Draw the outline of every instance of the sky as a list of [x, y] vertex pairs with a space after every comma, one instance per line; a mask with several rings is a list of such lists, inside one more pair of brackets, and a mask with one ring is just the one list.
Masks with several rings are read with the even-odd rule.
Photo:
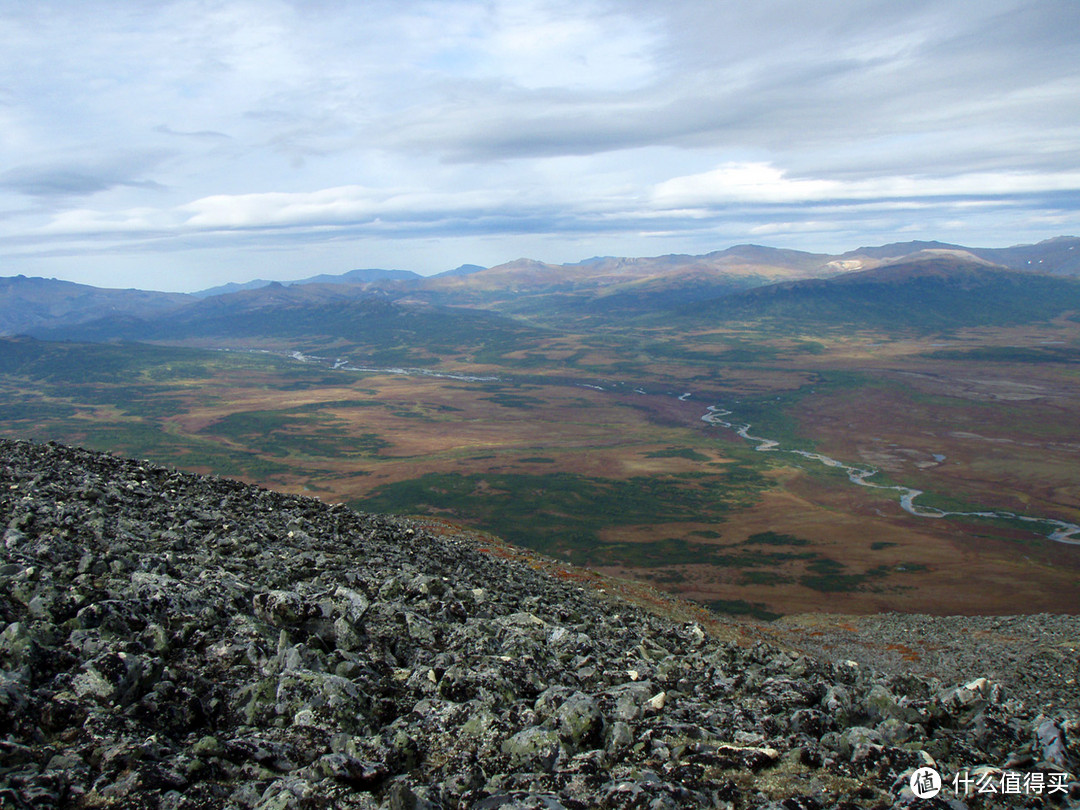
[[54, 277], [98, 286], [187, 291], [256, 278], [285, 280], [366, 267], [406, 269], [429, 275], [467, 263], [489, 266], [522, 257], [564, 263], [601, 255], [699, 254], [746, 242], [827, 253], [916, 238], [995, 248], [1080, 232], [1080, 3], [1075, 0], [443, 0], [101, 0], [85, 2], [0, 0], [0, 274]]

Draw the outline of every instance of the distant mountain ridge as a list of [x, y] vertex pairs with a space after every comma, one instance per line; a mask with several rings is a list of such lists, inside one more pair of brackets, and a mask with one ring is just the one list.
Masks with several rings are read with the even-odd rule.
[[458, 277], [470, 275], [488, 269], [482, 266], [473, 264], [464, 264], [454, 268], [431, 276], [432, 278], [449, 277]]
[[[1080, 277], [1080, 238], [1068, 236], [1006, 248], [973, 248], [936, 241], [917, 241], [865, 247], [834, 255], [743, 244], [701, 255], [671, 254], [652, 257], [595, 257], [570, 264], [555, 264], [524, 258], [489, 267], [467, 264], [427, 278], [410, 271], [364, 268], [337, 275], [321, 274], [290, 282], [271, 282], [263, 279], [223, 285], [190, 295], [136, 290], [109, 290], [51, 279], [17, 277], [0, 280], [0, 334], [56, 335], [91, 321], [114, 320], [113, 334], [135, 334], [137, 323], [163, 319], [177, 324], [206, 309], [182, 311], [200, 301], [228, 310], [256, 308], [315, 306], [368, 297], [422, 305], [492, 309], [505, 315], [563, 319], [631, 317], [746, 293], [750, 288], [836, 278], [922, 257], [951, 257], [973, 263], [991, 263], [1015, 272], [1071, 278]], [[148, 328], [160, 332], [164, 324]]]
[[397, 281], [409, 281], [424, 278], [415, 272], [404, 270], [392, 270], [376, 268], [353, 269], [343, 274], [321, 274], [296, 280], [277, 282], [265, 279], [257, 279], [242, 283], [229, 283], [194, 293], [197, 297], [204, 298], [268, 286], [275, 283], [287, 286], [313, 284], [366, 284], [374, 282]]
[[20, 276], [0, 278], [0, 335], [16, 334], [44, 323], [66, 322], [77, 323], [106, 316], [123, 316], [146, 317], [172, 310], [195, 299], [192, 295], [180, 293], [169, 293], [131, 289], [100, 288], [62, 280]]
[[481, 346], [491, 341], [506, 345], [533, 329], [492, 312], [458, 310], [415, 302], [394, 301], [378, 291], [368, 291], [361, 285], [312, 283], [288, 286], [275, 282], [266, 286], [199, 300], [153, 318], [103, 318], [67, 325], [41, 326], [28, 332], [39, 339], [101, 342], [118, 340], [239, 346], [260, 346], [318, 351], [363, 346], [380, 354], [388, 362], [420, 362], [423, 349]]
[[729, 319], [769, 319], [809, 324], [862, 326], [883, 329], [910, 328], [922, 330], [940, 330], [968, 326], [1001, 325], [1051, 319], [1080, 307], [1080, 280], [1009, 269], [965, 252], [935, 246], [871, 269], [851, 272], [825, 279], [808, 279], [764, 286], [687, 307], [683, 313], [694, 318]]
[[837, 257], [841, 261], [868, 257], [881, 261], [894, 261], [925, 250], [948, 251], [958, 251], [1015, 270], [1040, 272], [1052, 275], [1071, 276], [1080, 276], [1080, 238], [1069, 236], [1060, 236], [1032, 244], [1025, 244], [1004, 248], [976, 248], [946, 243], [918, 241], [890, 244], [878, 247], [862, 247]]

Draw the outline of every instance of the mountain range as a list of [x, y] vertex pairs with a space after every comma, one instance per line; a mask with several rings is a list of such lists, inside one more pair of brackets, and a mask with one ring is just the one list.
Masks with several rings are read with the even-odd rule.
[[[229, 284], [192, 294], [106, 289], [43, 278], [0, 278], [0, 334], [25, 334], [52, 339], [164, 341], [257, 334], [290, 337], [313, 332], [331, 337], [387, 327], [387, 318], [407, 317], [425, 322], [425, 333], [439, 328], [458, 334], [465, 324], [511, 333], [521, 328], [520, 317], [540, 326], [580, 321], [667, 317], [688, 319], [765, 318], [926, 329], [1050, 318], [1080, 306], [1080, 237], [1059, 237], [1034, 244], [992, 249], [919, 241], [860, 248], [840, 254], [824, 254], [754, 245], [740, 245], [702, 255], [673, 254], [654, 257], [596, 257], [573, 263], [553, 264], [524, 258], [487, 268], [468, 264], [428, 278], [406, 270], [358, 269], [339, 275], [321, 274], [290, 282], [253, 281]], [[386, 340], [407, 340], [408, 328]]]
[[928, 249], [873, 269], [854, 271], [824, 279], [814, 279], [765, 285], [736, 295], [713, 299], [685, 308], [686, 315], [733, 319], [764, 319], [891, 328], [915, 328], [936, 331], [961, 326], [999, 326], [1050, 319], [1069, 310], [1080, 310], [1080, 284], [1076, 280], [1010, 269], [949, 250]]

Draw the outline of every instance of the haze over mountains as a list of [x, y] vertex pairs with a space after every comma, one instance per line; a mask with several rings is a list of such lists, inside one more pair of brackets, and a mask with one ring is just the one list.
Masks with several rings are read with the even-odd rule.
[[[427, 278], [405, 270], [360, 269], [339, 275], [321, 274], [286, 283], [259, 280], [229, 284], [192, 294], [103, 289], [61, 281], [22, 277], [0, 279], [0, 334], [28, 334], [42, 338], [89, 340], [172, 340], [200, 337], [230, 337], [258, 333], [285, 337], [315, 330], [345, 332], [388, 326], [386, 319], [407, 315], [441, 327], [466, 320], [479, 326], [477, 308], [547, 323], [561, 319], [652, 316], [753, 318], [772, 317], [929, 328], [1053, 317], [1080, 304], [1080, 237], [1061, 237], [1034, 244], [998, 249], [973, 248], [937, 242], [911, 242], [859, 248], [836, 256], [746, 244], [698, 256], [676, 254], [645, 258], [597, 257], [561, 266], [524, 258], [489, 268], [467, 265]], [[484, 317], [483, 328], [493, 328], [500, 318], [493, 314]], [[506, 320], [497, 329], [517, 329]]]

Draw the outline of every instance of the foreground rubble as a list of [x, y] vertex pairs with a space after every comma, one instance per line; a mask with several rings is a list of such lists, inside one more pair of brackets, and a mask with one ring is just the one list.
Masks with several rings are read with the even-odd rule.
[[[500, 559], [466, 535], [440, 535], [404, 520], [361, 514], [308, 499], [61, 446], [0, 441], [0, 807], [260, 808], [743, 808], [1076, 806], [1080, 793], [1080, 711], [1068, 688], [1040, 698], [1012, 695], [1006, 678], [984, 678], [968, 637], [957, 638], [973, 668], [956, 684], [898, 666], [882, 673], [853, 661], [827, 660], [771, 646], [716, 641], [694, 623], [677, 624], [549, 575], [522, 561]], [[926, 765], [936, 768], [946, 784], [935, 799], [916, 799], [909, 776]], [[1055, 617], [1056, 627], [1080, 627], [1073, 617]]]

